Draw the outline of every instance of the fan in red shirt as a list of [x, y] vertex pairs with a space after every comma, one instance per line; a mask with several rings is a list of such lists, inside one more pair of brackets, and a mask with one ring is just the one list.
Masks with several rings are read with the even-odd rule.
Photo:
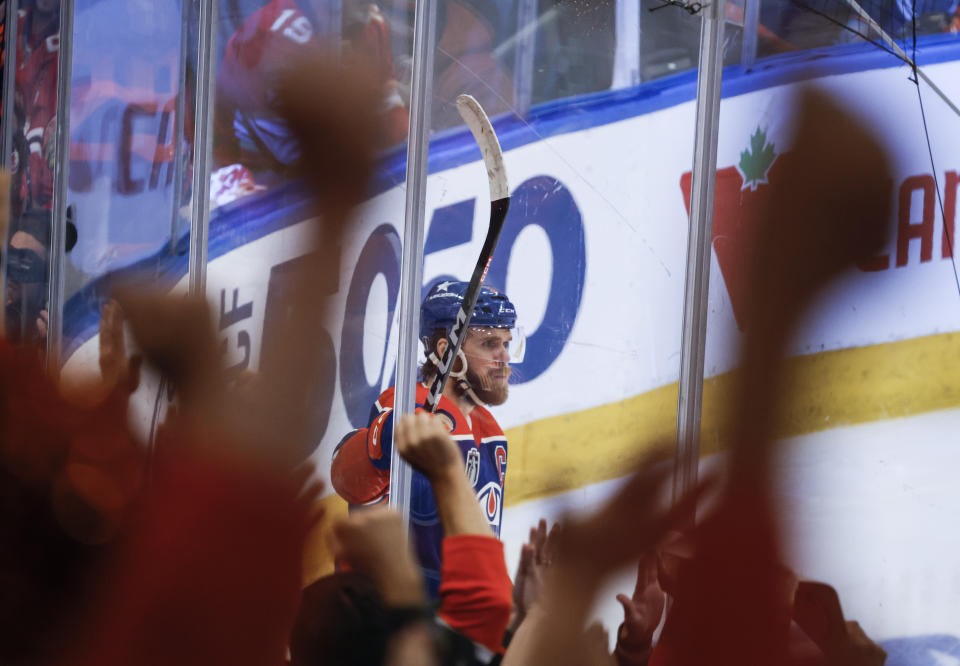
[[[229, 39], [217, 79], [217, 106], [215, 114], [215, 159], [219, 168], [239, 163], [249, 169], [257, 181], [268, 181], [286, 173], [301, 155], [295, 137], [276, 109], [276, 76], [293, 58], [335, 35], [335, 27], [325, 25], [306, 0], [273, 0], [252, 13]], [[359, 13], [347, 13], [354, 18], [345, 28], [344, 60], [364, 66], [374, 73], [381, 93], [380, 126], [376, 144], [381, 148], [396, 144], [405, 137], [407, 128], [407, 111], [396, 92], [388, 27], [376, 5], [368, 4]]]
[[57, 79], [59, 51], [59, 3], [55, 0], [36, 0], [35, 4], [18, 12], [16, 68], [16, 94], [22, 113], [22, 132], [26, 140], [26, 155], [20, 155], [18, 194], [23, 203], [22, 209], [51, 208], [53, 189], [53, 166], [55, 159], [55, 137], [57, 102]]

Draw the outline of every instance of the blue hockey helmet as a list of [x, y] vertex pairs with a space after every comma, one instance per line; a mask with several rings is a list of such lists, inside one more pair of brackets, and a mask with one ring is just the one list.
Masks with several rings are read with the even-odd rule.
[[[421, 307], [420, 324], [420, 337], [426, 347], [436, 330], [449, 330], [456, 320], [468, 283], [456, 281], [444, 281], [434, 285], [428, 293]], [[515, 328], [517, 317], [515, 307], [505, 294], [487, 286], [482, 285], [470, 323], [470, 327], [477, 326], [496, 328]]]

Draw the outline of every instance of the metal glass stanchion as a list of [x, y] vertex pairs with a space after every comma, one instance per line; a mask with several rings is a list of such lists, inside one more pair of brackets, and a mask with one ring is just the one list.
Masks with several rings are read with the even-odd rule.
[[52, 211], [52, 226], [50, 235], [47, 314], [46, 361], [48, 372], [55, 377], [59, 376], [61, 361], [64, 294], [64, 275], [66, 255], [65, 246], [68, 202], [67, 193], [69, 170], [70, 132], [70, 109], [72, 85], [73, 28], [74, 0], [61, 0], [60, 5], [59, 43], [57, 81], [57, 108], [55, 138], [55, 154]]
[[720, 0], [705, 7], [702, 22], [696, 107], [696, 119], [683, 316], [677, 423], [677, 463], [674, 481], [674, 499], [679, 498], [696, 485], [700, 450], [700, 433], [712, 232], [712, 227], [723, 59], [723, 46], [725, 15], [725, 0]]
[[[394, 429], [402, 415], [413, 413], [415, 404], [418, 326], [421, 291], [427, 163], [430, 133], [433, 71], [436, 19], [436, 3], [432, 0], [421, 0], [417, 5], [415, 27], [410, 117], [406, 172], [406, 197], [402, 251], [399, 317], [399, 334]], [[405, 521], [409, 521], [409, 501], [411, 469], [399, 456], [397, 448], [392, 447], [389, 506], [401, 512]]]

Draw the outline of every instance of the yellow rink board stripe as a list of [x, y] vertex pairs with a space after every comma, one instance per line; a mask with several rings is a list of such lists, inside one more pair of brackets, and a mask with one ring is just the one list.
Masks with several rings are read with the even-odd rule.
[[[952, 333], [922, 337], [898, 342], [817, 353], [787, 359], [784, 386], [789, 395], [776, 419], [775, 437], [784, 438], [836, 427], [899, 417], [960, 406], [960, 334]], [[675, 382], [621, 401], [530, 423], [508, 430], [509, 459], [505, 499], [508, 506], [615, 478], [627, 474], [638, 458], [661, 442], [670, 442], [674, 436], [678, 390]], [[701, 437], [703, 455], [717, 451], [730, 431], [724, 421], [726, 401], [733, 397], [736, 375], [734, 371], [705, 380]]]
[[[775, 422], [775, 437], [782, 438], [843, 426], [905, 416], [960, 406], [960, 334], [941, 334], [892, 343], [825, 352], [788, 359], [783, 386], [790, 394]], [[507, 430], [509, 457], [505, 499], [508, 506], [624, 476], [638, 459], [661, 442], [673, 443], [678, 387], [674, 383], [610, 404], [537, 421]], [[705, 380], [700, 450], [706, 455], [717, 451], [730, 432], [723, 420], [726, 401], [733, 397], [736, 371]], [[305, 559], [305, 584], [332, 570], [332, 558], [324, 544], [331, 520], [346, 515], [346, 503], [334, 494], [321, 500], [327, 516], [310, 536]], [[669, 447], [664, 455], [673, 455]]]

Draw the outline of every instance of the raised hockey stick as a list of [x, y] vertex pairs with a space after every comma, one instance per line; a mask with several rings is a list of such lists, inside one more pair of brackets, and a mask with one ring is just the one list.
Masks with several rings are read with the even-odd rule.
[[447, 344], [426, 400], [425, 409], [431, 412], [435, 412], [454, 362], [459, 352], [474, 310], [481, 286], [489, 268], [509, 207], [509, 188], [500, 145], [489, 120], [479, 103], [472, 96], [464, 94], [457, 97], [457, 110], [470, 129], [481, 151], [489, 182], [491, 203], [490, 221], [487, 234], [455, 321], [447, 335]]

